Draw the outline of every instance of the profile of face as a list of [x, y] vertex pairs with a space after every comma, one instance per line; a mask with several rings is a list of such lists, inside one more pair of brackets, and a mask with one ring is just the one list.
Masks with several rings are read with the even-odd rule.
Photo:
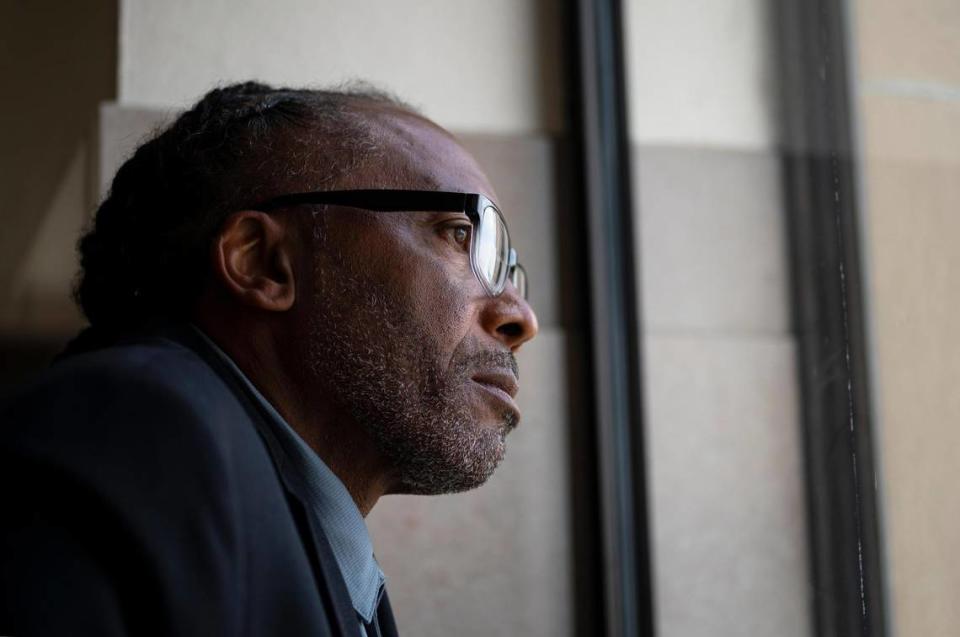
[[[364, 426], [391, 467], [392, 492], [427, 494], [450, 493], [474, 488], [487, 480], [505, 454], [505, 437], [519, 423], [520, 413], [514, 399], [518, 387], [517, 350], [537, 333], [537, 321], [532, 309], [509, 282], [500, 296], [489, 296], [470, 268], [470, 222], [464, 213], [380, 213], [330, 206], [319, 213], [314, 223], [312, 258], [313, 280], [307, 303], [309, 330], [305, 352], [313, 382], [358, 426]], [[447, 133], [424, 119], [400, 111], [378, 115], [378, 127], [387, 153], [353, 177], [349, 188], [401, 188], [481, 193], [496, 202], [494, 190], [474, 159]]]

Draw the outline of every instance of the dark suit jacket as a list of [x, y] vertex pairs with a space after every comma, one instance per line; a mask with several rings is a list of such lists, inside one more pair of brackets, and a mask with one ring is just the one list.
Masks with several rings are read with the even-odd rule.
[[[311, 509], [286, 485], [260, 434], [267, 422], [258, 405], [198, 335], [185, 326], [167, 327], [120, 345], [64, 359], [47, 370], [39, 380], [0, 409], [0, 618], [1, 635], [338, 635], [356, 637], [359, 633], [358, 619], [328, 543]], [[380, 604], [380, 626], [385, 636], [397, 634], [388, 601]]]

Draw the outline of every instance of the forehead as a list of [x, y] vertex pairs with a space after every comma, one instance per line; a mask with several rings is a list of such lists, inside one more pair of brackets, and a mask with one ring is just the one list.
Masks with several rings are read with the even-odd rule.
[[368, 187], [422, 189], [480, 193], [497, 202], [496, 194], [491, 183], [477, 162], [450, 133], [426, 119], [414, 114], [394, 109], [370, 109], [369, 121], [382, 153], [361, 171]]

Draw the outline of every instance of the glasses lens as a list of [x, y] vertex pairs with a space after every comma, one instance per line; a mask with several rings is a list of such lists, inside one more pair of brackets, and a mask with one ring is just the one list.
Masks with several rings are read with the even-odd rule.
[[522, 265], [516, 264], [512, 269], [510, 273], [510, 280], [522, 298], [527, 299], [527, 275]]
[[473, 245], [475, 265], [480, 276], [488, 287], [492, 294], [499, 294], [504, 287], [508, 271], [509, 240], [506, 227], [500, 214], [493, 206], [486, 206], [481, 213], [477, 239]]

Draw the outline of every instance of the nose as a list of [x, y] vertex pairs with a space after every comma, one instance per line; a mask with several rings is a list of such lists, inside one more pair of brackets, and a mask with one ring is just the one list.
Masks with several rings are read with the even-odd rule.
[[538, 331], [538, 321], [535, 313], [527, 301], [521, 297], [515, 287], [508, 282], [503, 292], [498, 297], [487, 297], [487, 302], [481, 316], [482, 326], [489, 334], [515, 352], [526, 342], [535, 337]]

